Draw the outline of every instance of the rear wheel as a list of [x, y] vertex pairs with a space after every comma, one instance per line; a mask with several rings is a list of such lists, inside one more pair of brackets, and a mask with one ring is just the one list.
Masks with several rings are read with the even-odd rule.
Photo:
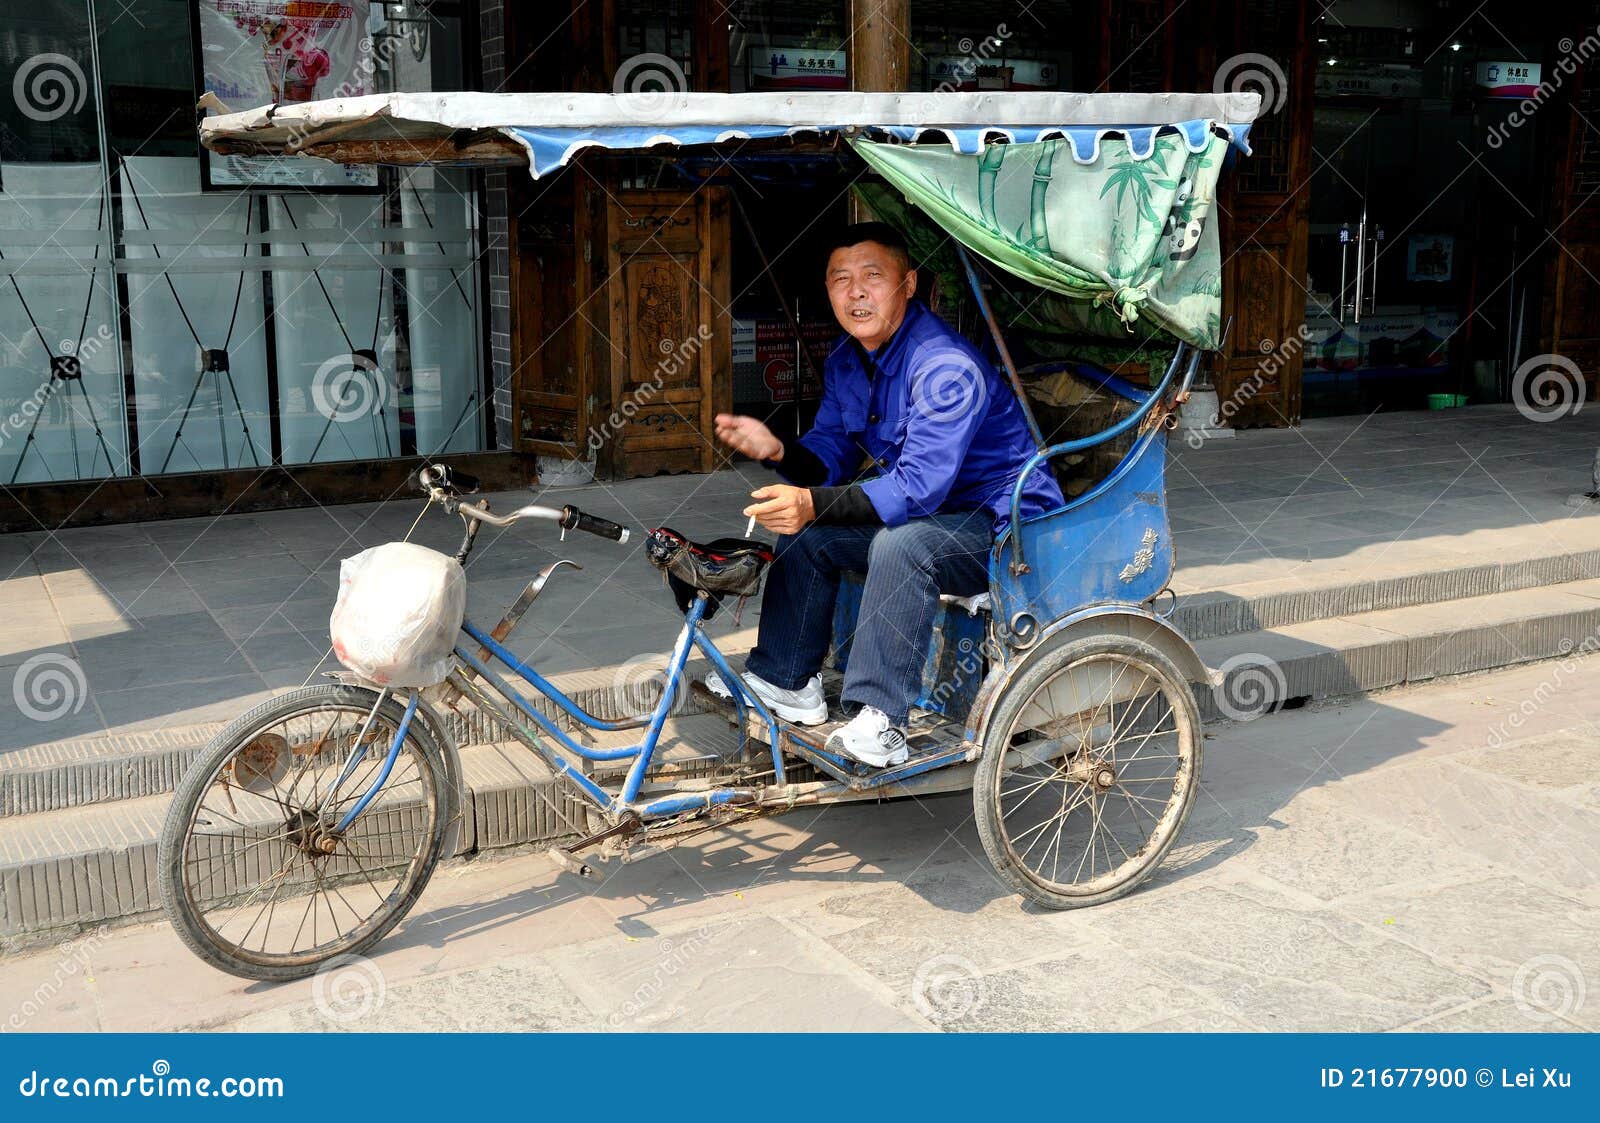
[[1099, 636], [1072, 641], [1032, 654], [998, 701], [988, 727], [974, 783], [976, 821], [981, 841], [998, 874], [1019, 892], [1045, 907], [1064, 909], [1103, 903], [1131, 891], [1159, 865], [1184, 824], [1197, 791], [1202, 749], [1198, 708], [1181, 671], [1155, 646], [1126, 636]]
[[[374, 798], [342, 835], [331, 829], [380, 777], [405, 707], [391, 696], [373, 714], [378, 692], [349, 685], [319, 685], [295, 691], [265, 703], [228, 725], [184, 776], [166, 820], [158, 851], [162, 901], [168, 917], [187, 945], [205, 961], [233, 975], [258, 980], [286, 980], [310, 975], [329, 958], [366, 951], [398, 923], [418, 897], [441, 855], [452, 801], [446, 788], [448, 772], [443, 751], [420, 716], [412, 721], [392, 769]], [[353, 768], [341, 784], [335, 784], [353, 758]]]

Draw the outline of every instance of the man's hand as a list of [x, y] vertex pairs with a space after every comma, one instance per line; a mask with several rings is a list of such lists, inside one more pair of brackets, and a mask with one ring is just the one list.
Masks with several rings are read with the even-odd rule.
[[747, 506], [742, 513], [754, 517], [762, 527], [779, 534], [796, 534], [815, 518], [815, 511], [809, 489], [785, 484], [765, 486], [751, 493], [753, 499], [764, 501]]
[[752, 417], [740, 415], [718, 414], [715, 418], [715, 436], [738, 452], [757, 460], [781, 460], [784, 447], [782, 441], [776, 437], [764, 423]]

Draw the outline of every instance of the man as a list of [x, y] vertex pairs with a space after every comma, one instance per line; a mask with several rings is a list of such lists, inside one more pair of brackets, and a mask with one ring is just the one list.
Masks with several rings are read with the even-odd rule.
[[[904, 240], [890, 226], [872, 221], [847, 227], [832, 244], [824, 278], [835, 315], [845, 333], [825, 363], [823, 397], [813, 429], [797, 441], [785, 443], [756, 418], [723, 414], [715, 418], [718, 439], [773, 468], [790, 483], [758, 488], [744, 513], [780, 535], [765, 589], [757, 643], [747, 658], [744, 681], [780, 718], [803, 724], [821, 724], [829, 717], [819, 674], [829, 644], [838, 577], [842, 571], [865, 572], [866, 581], [841, 699], [856, 716], [828, 738], [828, 748], [878, 768], [906, 760], [905, 725], [921, 681], [923, 663], [940, 592], [969, 596], [987, 590], [987, 558], [995, 535], [1008, 518], [1012, 487], [1035, 446], [1012, 390], [976, 349], [914, 296], [917, 280]], [[1050, 474], [1040, 466], [1025, 484], [1021, 508], [1024, 517], [1062, 505], [1062, 496]], [[728, 689], [713, 672], [706, 685], [723, 696]], [[855, 483], [864, 463], [876, 474]]]

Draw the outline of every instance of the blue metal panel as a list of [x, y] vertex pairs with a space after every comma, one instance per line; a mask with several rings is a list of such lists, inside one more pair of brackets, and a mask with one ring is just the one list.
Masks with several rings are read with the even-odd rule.
[[[1164, 475], [1166, 452], [1165, 431], [1157, 428], [1139, 439], [1115, 471], [1099, 485], [1062, 510], [1030, 518], [1004, 532], [991, 554], [990, 575], [998, 622], [1006, 626], [1017, 612], [1028, 612], [1041, 626], [1092, 604], [1110, 602], [1140, 604], [1154, 597], [1167, 585], [1174, 567], [1174, 553], [1166, 506]], [[1009, 538], [1020, 532], [1029, 572], [1013, 575], [1009, 558]]]
[[[960, 607], [942, 603], [938, 606], [928, 644], [919, 696], [914, 703], [916, 707], [943, 714], [957, 721], [964, 721], [981, 684], [986, 668], [984, 652], [985, 622], [981, 616], [973, 616]], [[858, 621], [864, 584], [861, 575], [848, 573], [841, 576], [833, 620], [834, 666], [843, 672], [847, 667], [851, 643]]]

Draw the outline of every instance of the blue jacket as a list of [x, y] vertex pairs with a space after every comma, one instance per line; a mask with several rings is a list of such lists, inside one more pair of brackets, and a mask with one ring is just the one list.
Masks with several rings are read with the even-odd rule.
[[[854, 481], [868, 455], [876, 462], [879, 474], [860, 485], [887, 527], [934, 514], [986, 509], [994, 514], [996, 535], [1009, 522], [1011, 489], [1035, 446], [1011, 386], [972, 344], [946, 324], [920, 300], [912, 300], [896, 333], [874, 352], [864, 352], [847, 334], [834, 346], [824, 367], [824, 392], [814, 426], [800, 441], [827, 466], [826, 487]], [[1060, 490], [1045, 465], [1034, 469], [1021, 497], [1023, 518], [1064, 505]], [[869, 355], [876, 374], [870, 378], [863, 356]]]

